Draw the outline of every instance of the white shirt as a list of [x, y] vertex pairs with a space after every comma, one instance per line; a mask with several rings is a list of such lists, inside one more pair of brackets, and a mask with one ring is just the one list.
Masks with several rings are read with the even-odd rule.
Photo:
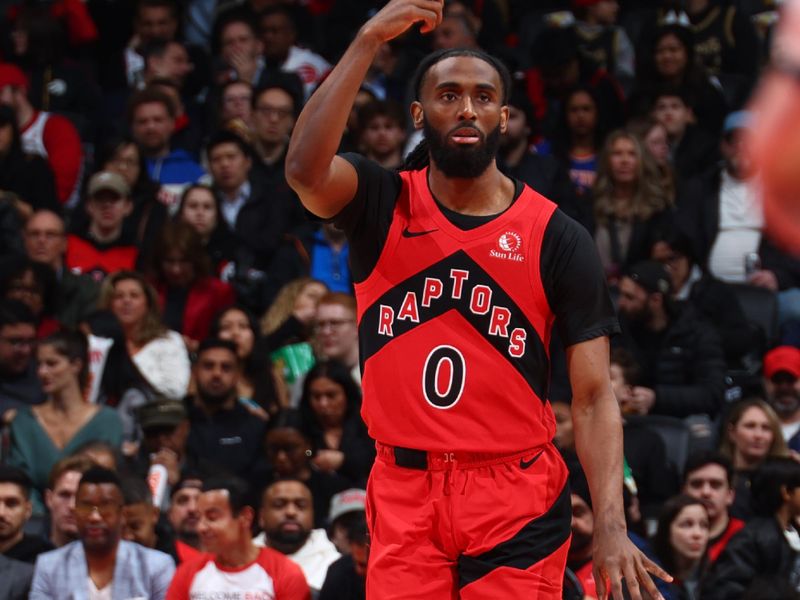
[[181, 400], [186, 395], [189, 383], [191, 368], [187, 350], [182, 337], [179, 333], [169, 330], [166, 334], [151, 341], [141, 348], [132, 358], [137, 369], [154, 390], [170, 399], [176, 399]]
[[[305, 544], [295, 553], [286, 556], [301, 568], [309, 586], [313, 590], [320, 590], [324, 582], [329, 566], [338, 559], [341, 555], [329, 539], [324, 529], [313, 529]], [[266, 534], [262, 532], [252, 540], [254, 544], [262, 547], [267, 545]]]
[[88, 600], [112, 600], [112, 594], [111, 596], [113, 580], [107, 584], [104, 588], [98, 589], [91, 577], [87, 577], [88, 581]]
[[745, 263], [745, 256], [750, 253], [757, 252], [760, 244], [764, 220], [761, 198], [752, 181], [742, 181], [734, 178], [726, 171], [722, 171], [719, 197], [719, 230], [709, 257], [709, 269], [714, 276], [728, 282], [746, 282]]
[[249, 181], [245, 181], [240, 187], [232, 199], [223, 193], [222, 195], [221, 209], [223, 217], [231, 230], [235, 230], [236, 222], [239, 212], [249, 198], [251, 193], [251, 186]]

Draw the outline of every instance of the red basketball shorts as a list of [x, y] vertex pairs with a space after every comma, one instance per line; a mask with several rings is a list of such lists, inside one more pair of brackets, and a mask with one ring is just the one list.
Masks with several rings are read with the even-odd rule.
[[469, 453], [429, 453], [393, 448], [378, 444], [378, 454], [368, 484], [367, 515], [371, 537], [370, 553], [367, 574], [367, 599], [372, 600], [416, 599], [437, 600], [511, 600], [560, 599], [570, 537], [571, 509], [566, 467], [553, 444], [502, 457]]

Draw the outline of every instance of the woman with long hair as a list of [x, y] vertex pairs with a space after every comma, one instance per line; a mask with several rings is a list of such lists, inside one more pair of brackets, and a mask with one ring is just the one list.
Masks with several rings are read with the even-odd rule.
[[129, 357], [152, 391], [172, 399], [183, 399], [187, 391], [190, 375], [190, 365], [186, 346], [180, 334], [167, 328], [162, 321], [159, 310], [158, 294], [140, 273], [131, 271], [120, 271], [105, 278], [101, 290], [99, 308], [110, 310], [118, 319], [122, 328]]
[[648, 258], [650, 249], [658, 231], [670, 223], [673, 200], [661, 186], [661, 177], [652, 157], [638, 138], [627, 130], [621, 129], [609, 134], [600, 157], [597, 178], [593, 188], [595, 227], [594, 236], [601, 260], [610, 283], [615, 283], [626, 267]]
[[375, 455], [374, 442], [370, 439], [360, 415], [361, 399], [360, 389], [345, 366], [335, 360], [325, 360], [317, 363], [306, 375], [299, 409], [302, 431], [310, 439], [315, 455], [313, 461], [318, 468], [324, 471], [336, 472], [348, 478], [357, 486], [364, 486]]
[[191, 226], [200, 237], [204, 248], [211, 261], [213, 272], [219, 275], [227, 263], [231, 262], [235, 259], [237, 242], [235, 237], [224, 220], [221, 216], [219, 202], [210, 186], [199, 184], [193, 184], [186, 188], [181, 198], [178, 210], [175, 219]]
[[35, 488], [32, 494], [36, 514], [43, 514], [42, 495], [47, 486], [50, 470], [57, 461], [71, 454], [87, 442], [101, 440], [118, 448], [122, 441], [122, 425], [115, 410], [86, 401], [85, 396], [89, 367], [88, 344], [85, 336], [79, 333], [62, 331], [52, 334], [39, 343], [37, 350], [37, 374], [46, 398], [43, 404], [18, 409], [11, 423], [9, 463], [22, 469], [31, 477]]
[[553, 154], [567, 170], [579, 197], [589, 197], [596, 178], [599, 154], [601, 150], [606, 130], [603, 126], [603, 121], [595, 91], [587, 85], [578, 85], [566, 93], [553, 144]]
[[236, 345], [241, 371], [237, 391], [240, 402], [267, 420], [273, 419], [286, 404], [285, 394], [281, 395], [273, 366], [269, 356], [260, 351], [258, 324], [254, 316], [243, 306], [235, 305], [222, 310], [214, 319], [210, 328], [210, 336], [231, 341]]
[[789, 451], [783, 436], [779, 419], [770, 405], [761, 398], [750, 398], [739, 402], [732, 407], [725, 421], [720, 442], [720, 452], [732, 461], [735, 470], [734, 485], [736, 492], [734, 503], [730, 509], [731, 515], [745, 520], [753, 514], [752, 497], [752, 478], [757, 469], [769, 458], [789, 456]]
[[210, 260], [203, 248], [202, 239], [190, 225], [184, 222], [176, 221], [166, 224], [157, 239], [151, 255], [150, 268], [151, 280], [157, 291], [165, 325], [182, 334], [189, 350], [194, 351], [201, 341], [207, 337], [211, 321], [221, 309], [234, 303], [235, 298], [233, 288], [212, 275]]
[[707, 511], [702, 501], [686, 495], [679, 495], [668, 500], [664, 505], [659, 516], [657, 530], [653, 540], [653, 549], [664, 569], [674, 577], [673, 583], [664, 586], [661, 590], [667, 600], [696, 600], [700, 598], [699, 586], [707, 565], [707, 551], [710, 527]]
[[309, 338], [310, 333], [309, 326], [314, 318], [318, 301], [328, 290], [324, 283], [311, 277], [302, 277], [291, 281], [283, 286], [262, 318], [260, 323], [262, 335], [269, 340], [270, 349], [274, 349], [294, 340], [305, 341]]

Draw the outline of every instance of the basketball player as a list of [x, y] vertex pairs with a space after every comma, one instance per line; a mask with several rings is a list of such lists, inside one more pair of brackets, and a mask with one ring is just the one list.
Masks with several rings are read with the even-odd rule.
[[502, 175], [494, 163], [500, 136], [507, 126], [510, 75], [495, 58], [475, 50], [448, 50], [428, 56], [419, 66], [411, 115], [416, 128], [424, 129], [426, 142], [412, 153], [400, 173], [388, 171], [358, 155], [335, 155], [353, 100], [378, 48], [417, 23], [428, 33], [441, 21], [442, 0], [392, 0], [365, 25], [330, 76], [310, 99], [295, 128], [286, 162], [287, 178], [309, 210], [333, 222], [348, 234], [357, 301], [364, 418], [379, 450], [369, 486], [367, 508], [371, 539], [366, 595], [373, 599], [435, 599], [559, 598], [569, 541], [571, 513], [566, 469], [552, 443], [554, 419], [547, 400], [549, 336], [554, 323], [567, 348], [577, 446], [589, 479], [596, 513], [595, 564], [599, 591], [621, 599], [623, 576], [634, 599], [643, 585], [654, 598], [661, 598], [647, 572], [669, 578], [635, 549], [626, 536], [621, 498], [623, 473], [620, 417], [608, 380], [608, 335], [618, 329], [591, 237], [533, 190]]

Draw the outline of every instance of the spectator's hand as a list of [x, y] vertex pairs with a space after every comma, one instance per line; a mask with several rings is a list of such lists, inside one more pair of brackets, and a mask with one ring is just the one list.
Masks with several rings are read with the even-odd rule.
[[650, 388], [639, 386], [634, 386], [628, 404], [630, 408], [630, 414], [645, 415], [650, 412], [655, 402], [655, 391]]
[[637, 549], [628, 538], [624, 527], [610, 528], [605, 527], [601, 524], [595, 528], [593, 547], [593, 572], [599, 598], [604, 600], [610, 596], [615, 600], [623, 600], [623, 577], [632, 600], [640, 600], [644, 597], [650, 597], [656, 600], [663, 600], [650, 574], [654, 575], [668, 582], [672, 581], [672, 577]]
[[230, 61], [231, 67], [235, 70], [240, 81], [251, 83], [256, 73], [258, 66], [255, 57], [243, 52], [237, 52], [230, 57]]
[[374, 37], [381, 42], [387, 42], [401, 35], [416, 23], [422, 23], [421, 33], [431, 33], [442, 21], [443, 0], [392, 0], [363, 26], [361, 33]]
[[748, 283], [752, 285], [765, 288], [774, 292], [778, 292], [778, 283], [776, 275], [772, 271], [764, 270], [758, 270], [751, 274], [748, 279]]
[[338, 470], [344, 464], [344, 453], [337, 450], [320, 450], [312, 460], [314, 464], [320, 471], [331, 472]]
[[295, 306], [294, 310], [292, 314], [299, 321], [305, 325], [309, 325], [313, 320], [316, 314], [316, 306], [312, 303], [304, 302], [299, 306]]
[[177, 484], [181, 477], [178, 455], [173, 451], [167, 448], [162, 448], [151, 457], [151, 465], [156, 464], [162, 465], [166, 468], [168, 476], [168, 482], [171, 487]]

